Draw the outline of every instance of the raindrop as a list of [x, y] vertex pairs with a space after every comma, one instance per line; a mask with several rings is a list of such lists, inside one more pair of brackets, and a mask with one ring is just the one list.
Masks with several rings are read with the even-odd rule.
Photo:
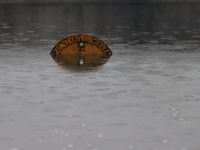
[[132, 149], [133, 147], [134, 146], [130, 145], [129, 148]]
[[34, 33], [36, 31], [27, 31], [27, 33]]
[[180, 118], [177, 120], [182, 121], [184, 122], [182, 123], [186, 123], [186, 122], [184, 118]]
[[179, 113], [180, 112], [176, 110], [175, 113]]
[[60, 132], [58, 130], [54, 130], [55, 134], [56, 133]]
[[181, 150], [188, 150], [186, 148], [182, 148]]
[[85, 124], [80, 125], [83, 127], [84, 127], [87, 125]]
[[9, 26], [3, 26], [3, 29], [8, 29], [12, 27]]
[[65, 137], [68, 137], [69, 135], [70, 134], [65, 134]]
[[184, 118], [179, 118], [180, 121], [184, 121]]
[[9, 150], [19, 150], [16, 148], [12, 148]]
[[176, 109], [174, 108], [172, 108], [171, 111], [176, 111]]
[[102, 134], [98, 134], [97, 137], [102, 138], [104, 136]]
[[161, 142], [166, 143], [168, 142], [168, 140], [164, 140]]
[[9, 122], [11, 120], [7, 119], [5, 119], [1, 121], [5, 122]]
[[72, 148], [73, 146], [74, 145], [71, 144], [67, 145], [67, 147]]
[[88, 147], [91, 147], [91, 144], [87, 144]]
[[177, 114], [175, 113], [171, 114], [174, 116], [177, 116]]

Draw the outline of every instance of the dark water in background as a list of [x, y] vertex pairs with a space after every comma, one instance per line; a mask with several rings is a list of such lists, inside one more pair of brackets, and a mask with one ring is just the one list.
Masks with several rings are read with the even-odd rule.
[[[18, 4], [1, 4], [0, 8], [1, 36], [1, 43], [8, 43], [10, 42], [15, 43], [33, 43], [43, 39], [57, 40], [72, 34], [82, 33], [95, 35], [101, 38], [110, 38], [106, 42], [134, 44], [138, 40], [145, 43], [167, 43], [172, 44], [186, 40], [193, 43], [199, 43], [199, 38], [200, 18], [199, 20], [200, 7], [200, 3], [183, 3], [143, 4], [83, 4], [85, 3], [78, 4], [62, 3], [60, 4], [26, 4], [22, 5]], [[116, 42], [116, 37], [119, 40]]]
[[[126, 4], [79, 4], [63, 3], [61, 4], [0, 4], [0, 11], [0, 98], [0, 149], [5, 150], [66, 150], [70, 149], [95, 150], [124, 150], [128, 149], [141, 150], [199, 150], [200, 126], [200, 68], [199, 64], [200, 56], [199, 35], [200, 29], [200, 3]], [[58, 41], [70, 35], [80, 33], [93, 35], [102, 40], [112, 49], [113, 55], [108, 62], [104, 65], [88, 71], [71, 70], [65, 66], [57, 64], [49, 54], [51, 50]]]

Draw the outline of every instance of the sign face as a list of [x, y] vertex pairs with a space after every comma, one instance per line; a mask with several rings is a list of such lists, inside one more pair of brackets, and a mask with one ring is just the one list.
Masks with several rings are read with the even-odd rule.
[[111, 56], [112, 54], [112, 52], [106, 44], [102, 41], [94, 37], [93, 36], [80, 34], [81, 35], [74, 35], [66, 38], [62, 40], [58, 43], [55, 46], [52, 50], [50, 54], [53, 56], [51, 57], [56, 57], [63, 54], [83, 54], [81, 55], [88, 54], [103, 54], [107, 56]]
[[99, 66], [105, 64], [112, 55], [112, 52], [106, 44], [100, 40], [92, 36], [88, 35], [84, 35], [80, 34], [82, 35], [76, 35], [68, 37], [62, 40], [58, 43], [55, 46], [50, 53], [54, 60], [60, 64], [71, 68], [81, 68], [87, 70], [92, 68], [90, 67], [94, 67]]

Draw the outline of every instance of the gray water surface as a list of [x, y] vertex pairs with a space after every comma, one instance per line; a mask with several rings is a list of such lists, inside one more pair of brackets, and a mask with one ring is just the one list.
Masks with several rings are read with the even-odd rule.
[[[0, 150], [7, 150], [127, 150], [131, 149], [138, 150], [199, 150], [200, 128], [200, 48], [199, 43], [200, 21], [198, 14], [200, 5], [187, 3], [177, 4], [125, 4], [121, 5], [115, 4], [104, 5], [96, 4], [84, 4], [78, 5], [65, 3], [67, 4], [54, 4], [16, 5], [8, 4], [0, 6], [0, 81]], [[62, 39], [71, 35], [80, 33], [92, 35], [104, 41], [114, 53], [107, 63], [94, 69], [82, 70], [69, 68], [55, 62], [49, 54], [54, 45]]]

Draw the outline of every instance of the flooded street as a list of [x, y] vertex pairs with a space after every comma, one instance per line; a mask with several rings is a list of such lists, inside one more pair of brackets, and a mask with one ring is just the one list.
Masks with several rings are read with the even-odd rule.
[[[84, 4], [62, 3], [60, 4], [0, 4], [0, 11], [0, 118], [0, 150], [130, 150], [199, 150], [200, 146], [200, 68], [200, 30], [199, 3], [139, 4]], [[114, 53], [105, 65], [82, 69], [65, 66], [54, 61], [49, 53], [58, 41], [64, 38], [76, 34], [86, 34], [95, 36], [105, 42]]]

